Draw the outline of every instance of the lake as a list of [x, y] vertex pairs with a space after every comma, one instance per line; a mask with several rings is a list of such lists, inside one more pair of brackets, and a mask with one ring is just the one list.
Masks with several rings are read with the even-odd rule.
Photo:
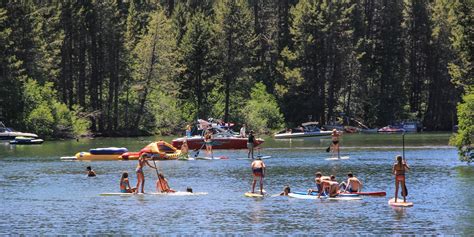
[[[258, 153], [273, 156], [265, 162], [268, 168], [265, 180], [265, 188], [269, 194], [278, 194], [287, 184], [295, 191], [304, 191], [314, 186], [314, 172], [319, 171], [326, 175], [334, 174], [340, 182], [345, 180], [347, 172], [352, 171], [364, 184], [364, 191], [387, 191], [387, 197], [365, 197], [357, 201], [304, 200], [285, 197], [248, 198], [242, 195], [250, 189], [251, 180], [250, 161], [235, 159], [246, 156], [246, 150], [215, 150], [215, 156], [228, 156], [230, 160], [196, 161], [157, 161], [160, 170], [166, 175], [172, 188], [182, 191], [191, 186], [195, 192], [207, 192], [209, 195], [181, 196], [153, 195], [138, 195], [126, 197], [98, 195], [107, 192], [119, 192], [119, 182], [122, 171], [129, 171], [132, 186], [136, 183], [135, 169], [137, 161], [60, 161], [59, 157], [68, 156], [97, 147], [122, 146], [136, 152], [152, 141], [159, 139], [171, 141], [172, 137], [110, 138], [87, 139], [64, 141], [48, 141], [41, 145], [13, 146], [0, 142], [0, 193], [1, 205], [0, 234], [32, 234], [36, 235], [55, 234], [111, 234], [144, 235], [154, 234], [169, 235], [253, 234], [264, 235], [330, 234], [335, 235], [357, 234], [394, 235], [422, 234], [471, 235], [474, 231], [474, 168], [458, 161], [457, 152], [454, 147], [448, 146], [449, 133], [422, 133], [405, 135], [405, 155], [411, 169], [407, 176], [408, 200], [415, 203], [412, 208], [393, 208], [386, 203], [394, 194], [394, 178], [390, 172], [396, 156], [402, 153], [402, 136], [394, 134], [345, 134], [341, 140], [341, 154], [351, 156], [348, 160], [327, 161], [329, 154], [324, 151], [331, 140], [316, 138], [281, 140], [274, 140], [268, 137]], [[145, 192], [154, 192], [156, 174], [154, 170], [145, 167], [146, 184]], [[90, 165], [97, 173], [97, 177], [87, 178], [85, 168]]]

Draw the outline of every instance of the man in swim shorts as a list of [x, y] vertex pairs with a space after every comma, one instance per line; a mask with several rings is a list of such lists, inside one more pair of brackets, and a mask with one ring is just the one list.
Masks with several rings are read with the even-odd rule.
[[360, 191], [362, 188], [362, 182], [350, 172], [347, 174], [348, 178], [347, 183], [343, 182], [340, 184], [340, 188], [345, 190], [343, 191], [345, 192], [351, 192], [349, 193], [356, 192], [360, 192]]
[[331, 197], [336, 197], [339, 193], [339, 184], [336, 180], [335, 176], [333, 175], [331, 175], [330, 180], [321, 180], [321, 182], [322, 190], [319, 191], [318, 198], [319, 198], [323, 192], [321, 191], [323, 190], [329, 190], [328, 192], [328, 196]]
[[255, 187], [257, 180], [258, 178], [260, 182], [260, 194], [263, 195], [263, 180], [265, 173], [265, 168], [266, 168], [264, 163], [259, 156], [256, 160], [252, 162], [251, 166], [253, 175], [252, 189], [252, 193], [254, 193]]

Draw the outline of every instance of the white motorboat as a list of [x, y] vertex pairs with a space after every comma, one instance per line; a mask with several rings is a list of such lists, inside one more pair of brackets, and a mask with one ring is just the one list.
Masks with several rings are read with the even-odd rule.
[[276, 139], [299, 138], [306, 137], [331, 136], [332, 132], [333, 131], [324, 131], [319, 128], [319, 123], [315, 122], [306, 122], [308, 123], [303, 123], [300, 127], [292, 130], [288, 130], [277, 133], [274, 136], [275, 140]]
[[6, 127], [1, 121], [0, 124], [0, 140], [13, 140], [17, 137], [21, 137], [36, 138], [39, 136], [37, 135], [32, 133], [28, 133], [20, 132], [16, 131], [11, 128]]

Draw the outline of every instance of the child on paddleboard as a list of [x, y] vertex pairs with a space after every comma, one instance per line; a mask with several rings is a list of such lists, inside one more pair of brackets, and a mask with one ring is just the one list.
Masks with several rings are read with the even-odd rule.
[[339, 193], [339, 184], [336, 180], [336, 177], [333, 175], [331, 175], [330, 180], [321, 179], [321, 185], [322, 189], [320, 191], [318, 195], [318, 199], [326, 188], [327, 191], [328, 189], [328, 196], [331, 197], [336, 197]]
[[128, 177], [128, 173], [127, 172], [123, 172], [120, 181], [120, 189], [121, 193], [133, 193], [135, 190], [135, 188], [131, 188]]
[[252, 162], [251, 166], [253, 175], [252, 189], [252, 193], [254, 193], [255, 187], [257, 180], [258, 179], [259, 179], [260, 185], [260, 194], [263, 195], [263, 180], [265, 173], [265, 169], [266, 167], [264, 163], [259, 156], [256, 160]]
[[96, 175], [95, 171], [93, 170], [92, 170], [91, 166], [87, 166], [86, 168], [87, 172], [87, 176], [90, 177], [95, 177]]
[[158, 179], [156, 183], [156, 188], [158, 192], [165, 193], [173, 193], [177, 191], [171, 189], [168, 183], [168, 181], [161, 172], [159, 175], [158, 173]]

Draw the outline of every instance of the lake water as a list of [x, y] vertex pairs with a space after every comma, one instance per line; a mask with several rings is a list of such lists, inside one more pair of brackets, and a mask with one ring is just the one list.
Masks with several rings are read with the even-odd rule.
[[[265, 161], [268, 168], [264, 186], [269, 194], [279, 193], [287, 183], [294, 190], [303, 191], [314, 186], [314, 172], [319, 171], [327, 175], [334, 174], [341, 182], [351, 170], [364, 184], [364, 191], [387, 191], [387, 197], [365, 197], [358, 201], [303, 200], [284, 197], [269, 197], [258, 199], [244, 197], [243, 193], [249, 190], [251, 181], [250, 161], [234, 159], [246, 156], [246, 151], [240, 150], [215, 151], [215, 155], [229, 156], [230, 160], [198, 161], [157, 161], [160, 170], [166, 174], [172, 188], [182, 190], [189, 186], [196, 192], [209, 192], [202, 196], [164, 196], [152, 195], [124, 197], [116, 196], [99, 196], [105, 192], [118, 192], [121, 172], [129, 171], [132, 185], [137, 181], [134, 171], [137, 161], [60, 161], [58, 157], [67, 156], [96, 147], [121, 146], [137, 151], [157, 138], [109, 138], [75, 141], [57, 141], [31, 146], [12, 146], [0, 142], [0, 193], [1, 205], [0, 234], [124, 234], [131, 235], [154, 234], [170, 235], [189, 234], [246, 234], [272, 235], [323, 234], [343, 235], [350, 234], [400, 235], [409, 234], [423, 234], [472, 235], [474, 231], [474, 168], [458, 161], [456, 150], [448, 145], [449, 134], [425, 133], [407, 135], [405, 139], [405, 152], [407, 160], [412, 169], [407, 176], [408, 200], [413, 201], [414, 207], [402, 209], [389, 207], [387, 202], [394, 194], [394, 179], [390, 172], [394, 157], [402, 152], [401, 135], [343, 135], [341, 154], [351, 156], [348, 160], [332, 161], [324, 160], [330, 156], [324, 151], [331, 140], [314, 138], [276, 141], [268, 137], [259, 153], [273, 157]], [[157, 174], [149, 167], [145, 170], [146, 182], [146, 191], [153, 192]], [[85, 167], [90, 165], [97, 173], [97, 177], [89, 178], [85, 177]]]

